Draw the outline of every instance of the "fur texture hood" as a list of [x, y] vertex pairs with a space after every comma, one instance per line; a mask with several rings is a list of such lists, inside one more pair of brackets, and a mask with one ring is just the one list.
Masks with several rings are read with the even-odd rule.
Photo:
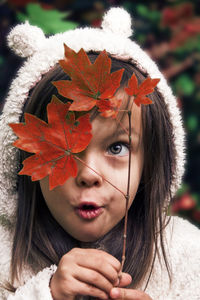
[[131, 19], [130, 15], [122, 8], [111, 8], [105, 15], [102, 22], [101, 28], [83, 28], [72, 30], [46, 38], [41, 29], [31, 25], [27, 22], [12, 29], [8, 37], [8, 45], [14, 50], [16, 54], [26, 58], [26, 61], [17, 74], [11, 85], [0, 120], [0, 211], [1, 218], [8, 224], [13, 224], [15, 218], [16, 204], [17, 172], [19, 169], [19, 159], [18, 150], [12, 146], [12, 142], [17, 138], [8, 125], [10, 123], [17, 123], [22, 113], [23, 108], [28, 96], [29, 92], [41, 78], [43, 74], [47, 73], [58, 61], [64, 57], [64, 43], [77, 52], [82, 48], [87, 52], [91, 50], [98, 52], [105, 49], [111, 56], [124, 60], [131, 60], [142, 71], [152, 78], [161, 78], [157, 86], [158, 91], [162, 96], [167, 106], [173, 128], [173, 136], [176, 152], [176, 161], [171, 188], [172, 196], [180, 185], [184, 169], [184, 162], [185, 158], [184, 149], [184, 134], [180, 112], [175, 98], [163, 75], [160, 72], [157, 66], [145, 52], [133, 41], [129, 38], [132, 34]]

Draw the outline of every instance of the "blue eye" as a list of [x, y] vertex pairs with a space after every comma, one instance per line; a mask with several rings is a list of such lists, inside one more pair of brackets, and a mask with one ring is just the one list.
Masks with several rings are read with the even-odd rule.
[[129, 146], [126, 144], [121, 142], [117, 142], [115, 143], [110, 146], [109, 145], [108, 151], [109, 155], [124, 156], [128, 155], [129, 150]]

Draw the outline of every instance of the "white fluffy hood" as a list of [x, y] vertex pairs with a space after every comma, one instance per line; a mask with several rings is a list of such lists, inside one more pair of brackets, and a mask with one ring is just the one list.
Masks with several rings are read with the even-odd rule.
[[86, 51], [100, 51], [105, 50], [113, 56], [124, 60], [131, 59], [133, 63], [137, 65], [140, 70], [144, 71], [152, 78], [161, 78], [157, 87], [167, 105], [170, 116], [170, 120], [173, 126], [173, 133], [176, 150], [176, 168], [174, 178], [171, 189], [172, 195], [180, 185], [184, 169], [184, 135], [181, 117], [176, 100], [164, 77], [159, 71], [157, 66], [143, 50], [133, 41], [128, 38], [132, 35], [130, 15], [123, 8], [111, 8], [105, 15], [102, 24], [102, 29], [90, 28], [83, 28], [72, 30], [46, 38], [41, 29], [27, 23], [16, 26], [10, 33], [8, 37], [8, 44], [17, 54], [23, 57], [27, 57], [27, 60], [18, 72], [17, 77], [13, 80], [4, 108], [0, 121], [0, 151], [1, 155], [0, 160], [0, 215], [12, 222], [15, 214], [16, 206], [16, 190], [18, 163], [18, 150], [11, 145], [16, 138], [14, 134], [7, 123], [14, 123], [19, 122], [19, 118], [22, 113], [22, 109], [26, 100], [30, 89], [40, 80], [42, 75], [55, 65], [58, 61], [64, 57], [64, 50], [63, 43], [65, 43], [74, 50], [78, 51], [82, 48]]

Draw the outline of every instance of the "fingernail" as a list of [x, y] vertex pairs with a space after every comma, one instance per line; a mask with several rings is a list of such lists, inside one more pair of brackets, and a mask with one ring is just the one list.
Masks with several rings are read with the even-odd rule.
[[113, 288], [113, 290], [112, 288], [110, 294], [112, 298], [119, 298], [120, 294], [118, 289], [117, 288]]

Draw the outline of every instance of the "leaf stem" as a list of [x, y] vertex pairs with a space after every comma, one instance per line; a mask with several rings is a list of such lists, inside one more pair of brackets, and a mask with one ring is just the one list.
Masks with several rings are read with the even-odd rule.
[[73, 157], [78, 160], [90, 169], [99, 176], [105, 181], [108, 183], [112, 186], [118, 191], [125, 197], [126, 197], [126, 196], [123, 191], [121, 191], [118, 187], [113, 184], [103, 176], [100, 174], [94, 169], [87, 164], [81, 159], [77, 156], [73, 154]]
[[129, 135], [129, 132], [122, 123], [121, 120], [117, 120], [116, 118], [116, 122], [120, 125], [127, 135]]
[[128, 174], [127, 189], [127, 193], [125, 197], [126, 199], [125, 215], [124, 222], [124, 228], [123, 239], [123, 243], [122, 256], [120, 274], [119, 272], [119, 277], [121, 277], [121, 274], [124, 266], [126, 255], [126, 250], [127, 234], [127, 230], [128, 212], [128, 207], [130, 195], [130, 182], [131, 164], [131, 110], [128, 111], [129, 130], [129, 153], [128, 170]]

